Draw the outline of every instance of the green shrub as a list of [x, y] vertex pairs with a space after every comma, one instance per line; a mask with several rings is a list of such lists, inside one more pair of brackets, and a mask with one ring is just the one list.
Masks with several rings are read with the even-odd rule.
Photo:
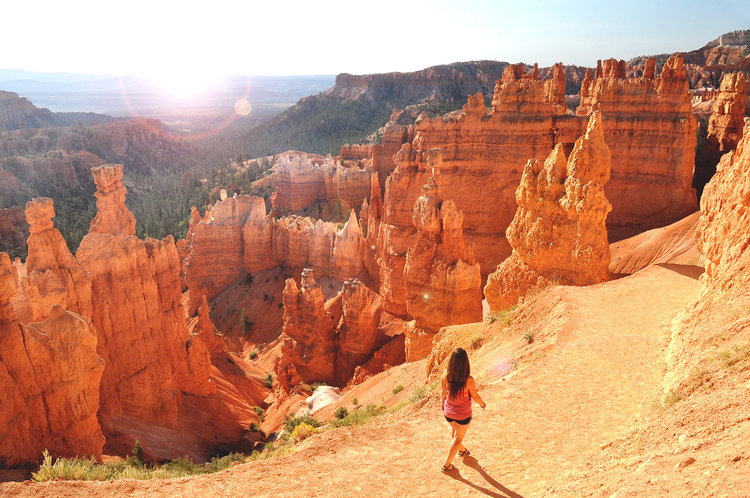
[[108, 477], [108, 473], [105, 467], [99, 465], [92, 459], [63, 459], [59, 458], [53, 463], [48, 451], [44, 449], [43, 456], [43, 461], [38, 471], [31, 474], [32, 478], [38, 482], [42, 482], [55, 479], [70, 480], [106, 480]]
[[44, 451], [42, 464], [37, 472], [32, 473], [32, 478], [39, 482], [54, 480], [109, 480], [129, 478], [136, 479], [173, 478], [185, 476], [217, 472], [225, 469], [237, 462], [245, 462], [246, 456], [237, 453], [233, 453], [222, 457], [215, 457], [209, 462], [203, 465], [196, 464], [187, 458], [179, 458], [161, 465], [149, 466], [137, 462], [134, 448], [134, 452], [125, 459], [110, 463], [98, 463], [92, 459], [76, 459], [58, 458], [53, 463], [48, 451]]
[[515, 310], [516, 306], [514, 305], [504, 310], [501, 310], [496, 312], [492, 312], [487, 316], [487, 320], [489, 323], [493, 323], [499, 319], [505, 326], [510, 326], [512, 323], [513, 313]]
[[357, 409], [336, 420], [332, 421], [329, 425], [333, 428], [344, 426], [350, 426], [361, 425], [370, 419], [383, 413], [384, 409], [381, 405], [370, 404], [365, 407]]
[[292, 434], [297, 426], [303, 423], [307, 424], [315, 428], [320, 427], [321, 423], [312, 417], [308, 415], [297, 417], [292, 417], [291, 415], [287, 415], [284, 420], [284, 429], [288, 434]]
[[680, 395], [674, 390], [670, 390], [670, 391], [666, 393], [663, 399], [663, 404], [664, 408], [669, 408], [674, 405], [682, 399]]
[[249, 359], [252, 360], [256, 359], [258, 355], [258, 351], [256, 350], [254, 350], [250, 352], [248, 356]]
[[434, 390], [437, 384], [433, 383], [434, 384], [419, 386], [409, 397], [409, 402], [415, 403], [427, 397], [432, 390]]
[[527, 330], [522, 337], [529, 344], [530, 344], [534, 341], [535, 335], [533, 331]]
[[265, 410], [258, 406], [256, 406], [255, 405], [254, 410], [258, 416], [260, 421], [262, 422], [264, 420]]
[[344, 418], [348, 415], [348, 411], [345, 407], [341, 406], [336, 409], [336, 410], [334, 414], [337, 420], [338, 418], [339, 420]]
[[399, 386], [394, 387], [392, 391], [393, 394], [395, 395], [404, 390], [404, 386], [402, 385], [397, 385]]
[[265, 379], [265, 384], [267, 388], [272, 389], [273, 387], [273, 378], [271, 373], [268, 373]]

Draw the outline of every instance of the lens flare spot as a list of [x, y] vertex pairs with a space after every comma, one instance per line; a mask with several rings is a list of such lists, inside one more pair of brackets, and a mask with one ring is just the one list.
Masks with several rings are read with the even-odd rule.
[[502, 358], [495, 366], [495, 371], [497, 375], [501, 377], [507, 375], [512, 370], [512, 365], [511, 361], [506, 358]]
[[237, 100], [234, 105], [235, 111], [238, 115], [243, 116], [248, 116], [251, 112], [251, 106], [250, 102], [246, 99], [242, 98]]
[[423, 293], [423, 295], [422, 296], [424, 300], [428, 300], [430, 297], [429, 293]]

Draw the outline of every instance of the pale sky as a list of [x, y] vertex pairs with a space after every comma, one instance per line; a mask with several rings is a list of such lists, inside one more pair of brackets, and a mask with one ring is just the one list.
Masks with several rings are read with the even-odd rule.
[[65, 0], [13, 0], [2, 2], [0, 29], [0, 67], [45, 72], [67, 72], [105, 74], [142, 74], [157, 73], [184, 76], [219, 74], [289, 75], [411, 71], [437, 64], [484, 59], [532, 63], [548, 66], [556, 62], [592, 66], [598, 58], [628, 59], [634, 56], [696, 49], [728, 30], [750, 29], [750, 4], [749, 0], [699, 1], [600, 1], [463, 0], [293, 1], [273, 0], [255, 1]]

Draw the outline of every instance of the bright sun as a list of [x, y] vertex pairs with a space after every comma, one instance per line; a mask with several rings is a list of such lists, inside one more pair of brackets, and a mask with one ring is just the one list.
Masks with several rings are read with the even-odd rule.
[[183, 100], [194, 98], [207, 91], [217, 82], [217, 78], [211, 74], [206, 72], [203, 73], [199, 72], [181, 71], [172, 71], [156, 72], [151, 74], [150, 78], [159, 89], [171, 97]]

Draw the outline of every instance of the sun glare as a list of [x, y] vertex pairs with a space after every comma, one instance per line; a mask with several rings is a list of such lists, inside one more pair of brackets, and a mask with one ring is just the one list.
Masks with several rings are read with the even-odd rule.
[[188, 100], [197, 97], [211, 89], [218, 79], [210, 73], [183, 71], [166, 71], [153, 73], [148, 77], [159, 89], [170, 97], [182, 100]]

